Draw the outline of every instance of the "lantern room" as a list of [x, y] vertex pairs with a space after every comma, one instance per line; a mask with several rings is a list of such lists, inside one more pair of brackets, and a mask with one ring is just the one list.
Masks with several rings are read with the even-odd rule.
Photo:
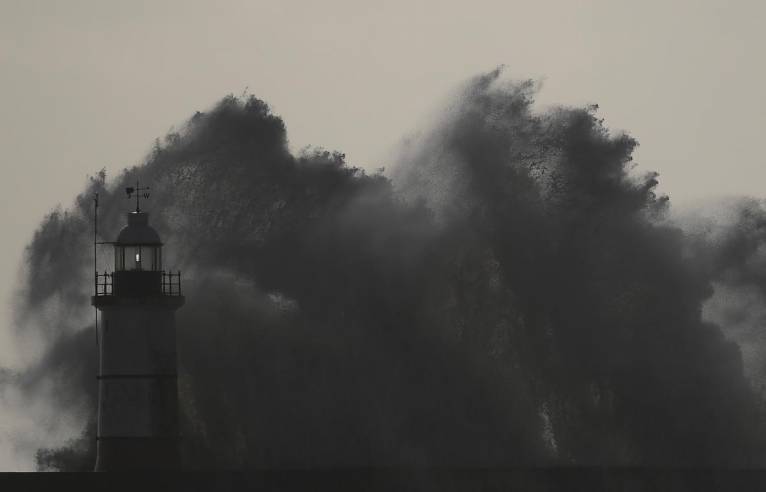
[[114, 244], [114, 252], [115, 256], [114, 265], [115, 271], [162, 271], [162, 244], [158, 234], [148, 223], [148, 213], [135, 211], [127, 214], [128, 218], [128, 225], [123, 228]]

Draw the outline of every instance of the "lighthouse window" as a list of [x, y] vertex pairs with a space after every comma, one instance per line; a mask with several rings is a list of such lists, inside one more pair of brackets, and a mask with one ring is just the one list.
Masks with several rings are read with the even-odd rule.
[[162, 267], [161, 246], [147, 245], [115, 245], [115, 271], [136, 270], [141, 270], [160, 271]]

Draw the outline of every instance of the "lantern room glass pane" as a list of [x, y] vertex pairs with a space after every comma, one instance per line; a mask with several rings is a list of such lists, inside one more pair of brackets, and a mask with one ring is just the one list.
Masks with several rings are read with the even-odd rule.
[[115, 256], [114, 261], [114, 265], [115, 271], [120, 271], [125, 270], [125, 248], [122, 246], [115, 246], [114, 250]]
[[154, 271], [158, 271], [162, 269], [161, 262], [161, 247], [152, 247], [152, 260], [151, 269]]
[[143, 257], [141, 247], [136, 245], [137, 246], [127, 246], [126, 249], [126, 258], [125, 258], [127, 270], [142, 270]]

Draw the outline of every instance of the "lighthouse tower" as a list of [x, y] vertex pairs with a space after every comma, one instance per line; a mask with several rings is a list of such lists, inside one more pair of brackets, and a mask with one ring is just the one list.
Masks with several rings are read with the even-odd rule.
[[162, 270], [162, 243], [158, 234], [149, 224], [149, 215], [140, 210], [138, 200], [141, 188], [127, 188], [129, 198], [136, 193], [136, 210], [127, 214], [127, 224], [113, 243], [114, 253], [114, 269], [112, 273], [95, 273], [96, 292], [91, 301], [101, 315], [97, 328], [99, 349], [97, 446], [96, 471], [135, 469], [172, 469], [180, 466], [176, 359], [175, 312], [184, 302], [180, 287], [180, 272], [172, 273]]

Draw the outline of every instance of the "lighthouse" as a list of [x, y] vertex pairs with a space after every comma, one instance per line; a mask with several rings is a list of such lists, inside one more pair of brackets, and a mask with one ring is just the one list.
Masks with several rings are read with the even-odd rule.
[[[97, 449], [96, 471], [136, 469], [173, 469], [179, 467], [179, 441], [175, 311], [185, 303], [181, 294], [180, 273], [162, 270], [162, 243], [158, 234], [149, 224], [149, 214], [140, 210], [139, 197], [149, 197], [138, 185], [126, 189], [128, 197], [136, 196], [136, 210], [127, 213], [127, 222], [114, 242], [105, 243], [113, 246], [114, 263], [112, 272], [95, 273], [95, 292], [91, 302], [97, 310], [97, 335], [99, 358], [97, 378], [98, 387]], [[99, 202], [96, 197], [96, 217]]]

